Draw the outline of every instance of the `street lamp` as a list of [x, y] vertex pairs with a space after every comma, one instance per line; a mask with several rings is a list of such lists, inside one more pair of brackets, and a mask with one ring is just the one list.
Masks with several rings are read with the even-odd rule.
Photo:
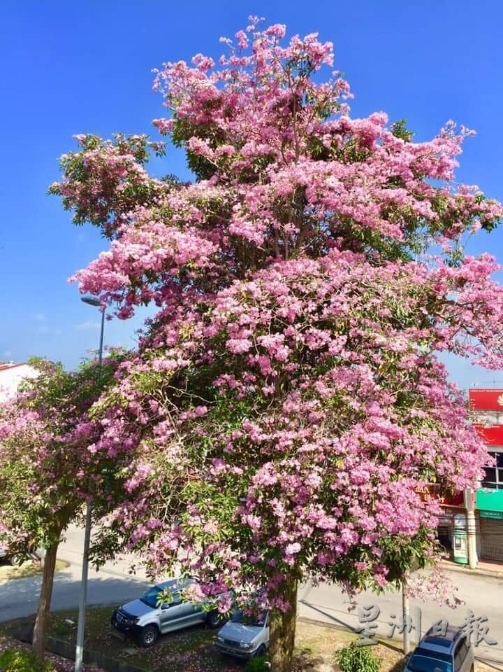
[[[87, 598], [87, 593], [89, 554], [92, 520], [92, 508], [89, 500], [86, 505], [85, 531], [82, 564], [81, 586], [80, 588], [78, 622], [76, 645], [75, 668], [75, 672], [82, 672], [83, 666], [84, 641], [85, 637], [85, 614]], [[103, 307], [102, 312], [100, 336], [98, 355], [98, 373], [100, 373], [102, 364], [105, 317], [105, 307]], [[102, 308], [100, 300], [94, 297], [87, 296], [80, 298], [83, 302], [94, 307]]]
[[[100, 334], [100, 340], [98, 354], [98, 365], [100, 368], [102, 364], [103, 348], [104, 329], [105, 319], [105, 308], [103, 308], [102, 311], [101, 327]], [[94, 297], [85, 296], [81, 298], [83, 302], [94, 307], [101, 307], [101, 303], [100, 300]]]

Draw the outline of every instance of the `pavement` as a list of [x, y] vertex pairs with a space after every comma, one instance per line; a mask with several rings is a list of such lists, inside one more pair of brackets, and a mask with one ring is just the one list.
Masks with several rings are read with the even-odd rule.
[[[457, 588], [456, 597], [465, 603], [455, 609], [437, 604], [434, 600], [410, 600], [411, 628], [411, 640], [415, 641], [434, 623], [442, 619], [452, 624], [461, 626], [466, 621], [472, 634], [472, 641], [480, 640], [474, 654], [482, 660], [492, 662], [496, 669], [503, 670], [503, 573], [494, 568], [473, 570], [444, 562], [445, 577]], [[337, 585], [322, 584], [317, 586], [307, 583], [299, 588], [298, 612], [300, 617], [344, 629], [365, 629], [361, 635], [374, 634], [384, 638], [400, 638], [400, 619], [402, 611], [401, 594], [389, 592], [379, 595], [368, 592], [357, 595], [356, 608], [352, 609], [349, 599]], [[149, 584], [144, 572], [138, 569], [135, 575], [130, 575], [130, 568], [135, 559], [129, 556], [107, 564], [98, 571], [89, 568], [87, 604], [91, 605], [106, 604], [112, 607], [138, 597]], [[77, 608], [80, 588], [83, 535], [81, 529], [71, 528], [58, 556], [70, 563], [68, 567], [56, 574], [51, 605], [53, 610]], [[36, 612], [41, 580], [40, 576], [0, 582], [0, 621], [26, 616]], [[471, 610], [472, 616], [467, 619]]]
[[451, 572], [459, 572], [472, 575], [491, 576], [503, 578], [503, 564], [494, 562], [485, 562], [483, 561], [478, 563], [476, 568], [471, 569], [465, 564], [459, 564], [452, 561], [443, 561], [439, 564], [445, 569]]
[[[106, 604], [117, 605], [136, 598], [144, 590], [147, 583], [124, 575], [90, 571], [88, 585], [88, 604], [93, 605]], [[41, 582], [41, 575], [31, 577], [12, 580], [7, 580], [0, 583], [0, 622], [36, 613]], [[72, 609], [77, 607], [79, 597], [81, 569], [78, 565], [71, 565], [66, 569], [58, 572], [55, 578], [51, 606], [53, 610]]]
[[[144, 571], [138, 568], [135, 575], [129, 572], [135, 558], [124, 556], [113, 562], [108, 562], [98, 571], [89, 565], [88, 578], [87, 604], [92, 605], [110, 604], [115, 606], [138, 597], [150, 584]], [[76, 527], [71, 527], [66, 534], [66, 539], [60, 546], [58, 558], [69, 563], [67, 568], [56, 573], [54, 582], [51, 606], [52, 610], [72, 609], [78, 607], [82, 567], [83, 530]], [[29, 615], [35, 612], [37, 608], [41, 582], [41, 575], [36, 575], [28, 578], [0, 581], [0, 622]]]
[[[475, 654], [478, 658], [495, 663], [499, 669], [503, 669], [503, 576], [477, 575], [446, 570], [446, 577], [457, 588], [456, 597], [464, 603], [454, 608], [438, 604], [433, 599], [425, 600], [410, 599], [411, 639], [415, 644], [430, 626], [440, 621], [460, 626], [466, 623], [467, 631], [472, 631], [472, 643], [480, 640], [475, 648]], [[378, 595], [369, 591], [359, 594], [356, 599], [356, 608], [352, 610], [349, 599], [338, 586], [325, 584], [315, 587], [308, 583], [299, 589], [299, 616], [308, 618], [346, 629], [364, 629], [361, 636], [378, 635], [386, 639], [398, 639], [403, 635], [400, 631], [402, 608], [401, 593], [390, 592]]]
[[[127, 579], [132, 577], [144, 582], [148, 581], [146, 574], [137, 559], [132, 555], [122, 555], [117, 557], [114, 561], [105, 563], [99, 572], [94, 572], [96, 576], [117, 576]], [[57, 557], [81, 568], [82, 564], [82, 558], [83, 540], [84, 534], [82, 529], [75, 526], [71, 526], [66, 532], [64, 541], [60, 545]], [[135, 575], [131, 574], [131, 567], [134, 567]]]

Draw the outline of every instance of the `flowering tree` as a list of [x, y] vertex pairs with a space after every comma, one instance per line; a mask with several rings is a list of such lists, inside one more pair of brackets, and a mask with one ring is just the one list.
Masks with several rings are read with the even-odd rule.
[[295, 630], [297, 582], [307, 579], [342, 582], [350, 587], [384, 586], [400, 579], [408, 567], [434, 558], [437, 505], [423, 502], [418, 489], [435, 481], [446, 492], [475, 484], [486, 453], [467, 421], [464, 401], [436, 356], [445, 351], [472, 357], [487, 368], [502, 366], [503, 290], [490, 279], [497, 266], [489, 256], [474, 259], [463, 255], [463, 235], [494, 228], [503, 211], [500, 204], [487, 198], [476, 188], [454, 183], [456, 159], [467, 131], [449, 123], [434, 140], [415, 144], [403, 121], [390, 125], [382, 112], [360, 120], [348, 116], [349, 86], [337, 75], [323, 83], [317, 71], [332, 64], [332, 46], [311, 35], [284, 43], [285, 27], [277, 25], [261, 31], [255, 18], [216, 64], [199, 54], [191, 67], [183, 62], [166, 64], [156, 75], [155, 88], [161, 91], [170, 116], [153, 121], [158, 130], [185, 151], [196, 181], [186, 185], [172, 178], [157, 181], [145, 171], [149, 147], [161, 154], [163, 147], [144, 136], [116, 136], [111, 142], [92, 136], [77, 136], [79, 150], [62, 158], [64, 178], [50, 188], [74, 214], [75, 222], [98, 225], [111, 246], [76, 276], [81, 289], [117, 303], [119, 317], [130, 317], [137, 305], [153, 302], [160, 310], [145, 328], [136, 356], [120, 368], [117, 386], [94, 409], [105, 418], [95, 450], [111, 458], [129, 456], [124, 502], [108, 519], [107, 538], [115, 531], [115, 543], [143, 553], [153, 574], [163, 573], [179, 561], [186, 571], [214, 581], [214, 590], [237, 585], [242, 600], [261, 587], [263, 605], [272, 609], [271, 659], [274, 670], [290, 670]]
[[34, 650], [40, 658], [44, 658], [47, 618], [50, 606], [57, 551], [62, 534], [69, 524], [81, 518], [83, 503], [91, 496], [94, 501], [94, 513], [98, 516], [111, 509], [115, 479], [118, 475], [119, 463], [108, 458], [103, 452], [95, 453], [89, 450], [99, 436], [100, 424], [89, 416], [89, 411], [105, 386], [110, 385], [122, 355], [115, 353], [99, 367], [93, 362], [86, 362], [75, 372], [67, 373], [61, 364], [55, 364], [38, 358], [29, 362], [40, 372], [36, 379], [26, 381], [16, 398], [0, 406], [0, 539], [7, 541], [10, 550], [23, 554], [31, 544], [45, 549], [42, 583], [33, 641]]

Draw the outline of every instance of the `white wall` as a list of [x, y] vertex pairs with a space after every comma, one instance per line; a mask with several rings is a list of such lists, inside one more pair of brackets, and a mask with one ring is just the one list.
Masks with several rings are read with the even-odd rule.
[[22, 364], [18, 365], [13, 365], [8, 368], [0, 369], [0, 403], [15, 395], [19, 386], [23, 379], [36, 377], [38, 373], [35, 369], [27, 364]]

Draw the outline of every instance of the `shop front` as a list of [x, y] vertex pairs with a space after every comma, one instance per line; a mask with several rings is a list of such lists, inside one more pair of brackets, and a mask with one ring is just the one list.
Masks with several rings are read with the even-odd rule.
[[463, 493], [458, 493], [449, 495], [445, 493], [441, 494], [440, 487], [432, 484], [421, 489], [420, 493], [424, 501], [428, 501], [433, 499], [440, 503], [442, 507], [442, 513], [438, 518], [437, 537], [439, 542], [443, 548], [455, 561], [463, 564], [468, 562], [468, 558], [466, 544], [466, 511], [463, 498]]
[[452, 555], [454, 547], [454, 526], [455, 516], [459, 513], [460, 509], [457, 507], [448, 507], [444, 506], [442, 514], [439, 518], [437, 532], [438, 540], [445, 551]]
[[480, 556], [481, 560], [497, 562], [503, 562], [503, 490], [491, 488], [483, 488], [476, 491], [476, 504], [480, 528], [479, 540]]

